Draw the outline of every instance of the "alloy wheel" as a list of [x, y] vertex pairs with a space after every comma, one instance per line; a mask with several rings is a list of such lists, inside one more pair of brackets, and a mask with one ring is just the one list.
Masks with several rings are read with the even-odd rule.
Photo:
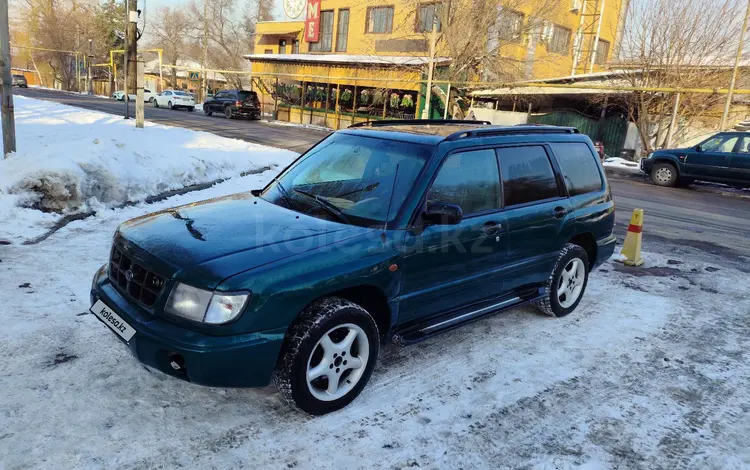
[[672, 170], [666, 167], [662, 167], [657, 170], [654, 175], [654, 178], [661, 183], [668, 183], [672, 178]]
[[557, 292], [558, 302], [562, 308], [568, 308], [576, 302], [582, 293], [586, 273], [585, 266], [582, 260], [578, 258], [573, 258], [566, 266], [561, 273], [558, 283]]
[[307, 363], [306, 378], [309, 391], [317, 399], [323, 401], [334, 401], [348, 394], [357, 384], [363, 376], [368, 362], [370, 349], [367, 335], [363, 329], [357, 325], [348, 323], [333, 328], [326, 332], [316, 344], [312, 351]]

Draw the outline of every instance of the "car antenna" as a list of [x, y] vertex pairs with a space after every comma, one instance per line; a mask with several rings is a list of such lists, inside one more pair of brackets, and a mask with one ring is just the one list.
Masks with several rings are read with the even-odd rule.
[[382, 240], [385, 241], [386, 233], [390, 216], [391, 209], [396, 186], [398, 173], [400, 165], [400, 162], [396, 167], [394, 175], [392, 190], [389, 198], [389, 202], [386, 216], [385, 221], [383, 227], [383, 232], [381, 236]]

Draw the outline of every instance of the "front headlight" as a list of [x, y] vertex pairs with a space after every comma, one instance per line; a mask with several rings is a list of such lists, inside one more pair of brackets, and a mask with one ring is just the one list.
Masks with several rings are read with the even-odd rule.
[[647, 159], [651, 159], [653, 157], [654, 153], [652, 152], [648, 154], [646, 158]]
[[194, 321], [212, 324], [219, 324], [226, 323], [236, 318], [244, 309], [249, 299], [250, 295], [246, 293], [223, 293], [204, 290], [192, 287], [181, 283], [177, 283], [170, 294], [165, 307], [165, 312]]

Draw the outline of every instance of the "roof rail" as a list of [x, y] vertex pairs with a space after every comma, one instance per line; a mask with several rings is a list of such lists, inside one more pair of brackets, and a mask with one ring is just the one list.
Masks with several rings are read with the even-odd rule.
[[489, 126], [492, 122], [484, 121], [459, 120], [427, 119], [415, 119], [411, 120], [383, 120], [362, 122], [353, 124], [347, 128], [378, 127], [408, 125], [463, 125], [467, 126], [474, 125]]
[[556, 126], [534, 125], [515, 125], [507, 127], [499, 127], [483, 128], [472, 130], [467, 130], [456, 132], [446, 137], [445, 141], [453, 141], [465, 138], [478, 137], [488, 137], [504, 135], [542, 134], [579, 134], [580, 132], [577, 128]]

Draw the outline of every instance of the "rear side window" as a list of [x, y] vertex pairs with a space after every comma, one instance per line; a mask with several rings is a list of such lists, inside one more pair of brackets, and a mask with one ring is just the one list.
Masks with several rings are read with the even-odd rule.
[[543, 146], [526, 146], [524, 147], [511, 147], [498, 149], [502, 175], [505, 206], [511, 206], [554, 198], [559, 196], [559, 191], [555, 175], [548, 156]]
[[570, 197], [571, 196], [602, 190], [602, 181], [597, 162], [597, 158], [585, 143], [577, 142], [575, 143], [554, 143], [550, 144], [555, 155], [560, 165]]
[[246, 101], [252, 97], [254, 98], [258, 95], [254, 92], [246, 91], [245, 91], [238, 92], [239, 99], [242, 101]]
[[444, 161], [434, 182], [427, 196], [428, 204], [435, 202], [454, 204], [460, 206], [464, 214], [471, 214], [499, 208], [500, 187], [496, 156], [494, 150], [480, 150], [452, 154]]

